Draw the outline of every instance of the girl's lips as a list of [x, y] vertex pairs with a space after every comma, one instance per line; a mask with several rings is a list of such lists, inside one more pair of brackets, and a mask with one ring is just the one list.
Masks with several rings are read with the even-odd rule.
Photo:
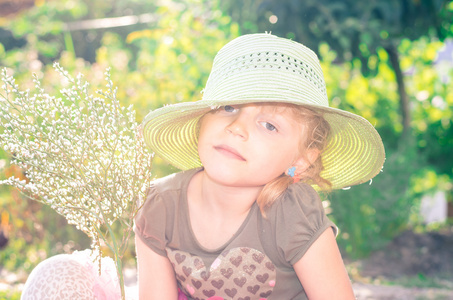
[[214, 150], [215, 149], [224, 155], [231, 158], [237, 159], [242, 161], [246, 161], [247, 160], [238, 153], [235, 149], [229, 146], [225, 145], [217, 145], [219, 146], [214, 146]]

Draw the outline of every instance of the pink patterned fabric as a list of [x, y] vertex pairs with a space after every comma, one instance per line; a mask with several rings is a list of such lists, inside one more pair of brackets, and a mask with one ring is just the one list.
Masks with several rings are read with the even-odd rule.
[[21, 299], [25, 300], [32, 299], [82, 299], [113, 300], [121, 299], [121, 292], [114, 262], [111, 258], [107, 257], [102, 258], [101, 263], [101, 274], [99, 274], [98, 265], [91, 254], [91, 250], [85, 250], [83, 251], [76, 251], [72, 254], [63, 254], [54, 256], [47, 259], [40, 263], [32, 272], [26, 282], [22, 294]]

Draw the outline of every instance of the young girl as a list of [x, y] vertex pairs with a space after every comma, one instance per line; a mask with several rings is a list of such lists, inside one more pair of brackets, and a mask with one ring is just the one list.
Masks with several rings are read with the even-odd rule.
[[316, 190], [328, 190], [346, 187], [368, 181], [381, 170], [384, 160], [384, 149], [379, 135], [370, 123], [357, 115], [329, 107], [323, 75], [316, 55], [302, 44], [268, 34], [252, 34], [237, 38], [222, 48], [216, 57], [201, 101], [171, 105], [151, 112], [143, 122], [144, 139], [154, 152], [173, 165], [185, 171], [156, 180], [135, 220], [139, 289], [140, 299], [355, 299], [335, 239], [337, 228], [326, 216]]

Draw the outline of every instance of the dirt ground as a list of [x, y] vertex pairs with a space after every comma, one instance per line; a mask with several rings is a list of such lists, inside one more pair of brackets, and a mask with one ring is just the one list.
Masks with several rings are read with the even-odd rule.
[[453, 290], [434, 288], [407, 288], [400, 286], [392, 286], [358, 283], [354, 283], [353, 286], [356, 298], [359, 300], [426, 300], [449, 300], [453, 299]]
[[448, 275], [453, 277], [453, 230], [449, 229], [442, 232], [431, 232], [420, 234], [415, 233], [412, 231], [405, 231], [391, 242], [386, 248], [373, 254], [363, 264], [362, 276], [383, 276], [393, 278], [403, 276], [408, 276], [420, 274], [427, 276], [437, 276]]
[[[414, 299], [418, 300], [427, 299], [453, 299], [453, 228], [437, 232], [432, 232], [417, 234], [412, 231], [405, 231], [395, 239], [384, 249], [373, 254], [366, 260], [347, 263], [348, 270], [354, 283], [354, 288], [357, 298], [366, 300], [377, 299], [395, 300]], [[416, 287], [421, 285], [434, 286], [436, 288], [405, 287], [400, 284], [409, 285], [411, 281]]]

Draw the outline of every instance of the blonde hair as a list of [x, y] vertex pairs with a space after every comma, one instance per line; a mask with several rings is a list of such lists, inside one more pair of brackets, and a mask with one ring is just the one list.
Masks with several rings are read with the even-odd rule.
[[[320, 175], [323, 169], [322, 158], [322, 153], [327, 142], [330, 131], [330, 126], [323, 116], [321, 112], [317, 112], [309, 108], [297, 105], [287, 104], [275, 104], [292, 112], [295, 120], [301, 119], [301, 129], [305, 134], [301, 134], [301, 139], [299, 147], [299, 151], [302, 156], [310, 165], [301, 175], [300, 180], [308, 184], [316, 184], [322, 190], [329, 191], [331, 187], [331, 183]], [[257, 199], [257, 203], [260, 208], [261, 212], [265, 217], [265, 212], [285, 191], [294, 181], [292, 177], [283, 174], [264, 186]], [[316, 149], [319, 154], [314, 162], [310, 162], [306, 154], [308, 149]]]

